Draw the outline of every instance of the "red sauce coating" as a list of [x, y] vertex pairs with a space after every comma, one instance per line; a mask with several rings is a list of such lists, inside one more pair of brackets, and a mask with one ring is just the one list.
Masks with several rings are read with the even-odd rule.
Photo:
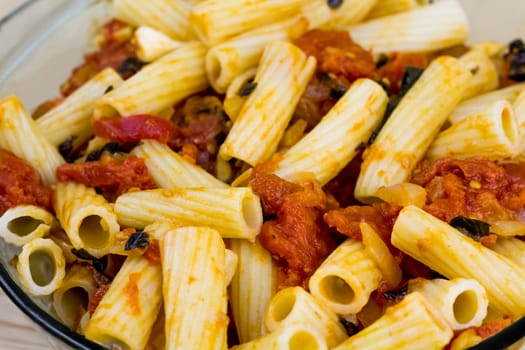
[[91, 316], [92, 316], [99, 304], [102, 299], [111, 286], [111, 283], [107, 283], [99, 286], [98, 287], [92, 295], [89, 301], [88, 310]]
[[439, 218], [448, 222], [453, 218], [460, 215], [486, 221], [491, 220], [504, 220], [515, 219], [525, 222], [525, 176], [523, 175], [524, 165], [517, 164], [499, 165], [492, 161], [479, 157], [473, 157], [463, 160], [444, 158], [431, 162], [423, 162], [415, 171], [411, 181], [424, 187], [427, 192], [427, 204], [423, 207], [426, 211]]
[[102, 27], [102, 34], [103, 42], [99, 50], [93, 53], [84, 56], [84, 63], [74, 69], [70, 77], [60, 88], [63, 96], [66, 97], [72, 93], [99, 72], [108, 67], [118, 69], [125, 60], [130, 57], [136, 57], [136, 51], [134, 46], [128, 38], [123, 39], [119, 37], [118, 32], [130, 25], [116, 19], [113, 19]]
[[123, 160], [119, 160], [110, 156], [106, 157], [102, 160], [84, 163], [63, 164], [57, 168], [57, 178], [61, 181], [65, 182], [70, 181], [81, 183], [87, 186], [99, 188], [107, 198], [112, 199], [123, 193], [135, 188], [141, 190], [157, 188], [155, 184], [148, 174], [148, 170], [143, 159], [132, 155]]
[[121, 118], [102, 118], [93, 120], [92, 125], [95, 135], [101, 137], [106, 138], [121, 143], [135, 143], [145, 139], [154, 139], [165, 144], [174, 137], [177, 132], [176, 126], [170, 121], [157, 116], [149, 115], [134, 115]]
[[8, 151], [0, 149], [0, 215], [4, 215], [5, 211], [15, 206], [24, 204], [31, 205], [36, 205], [52, 212], [52, 192], [51, 188], [42, 185], [40, 177], [36, 170], [29, 164]]
[[503, 318], [499, 319], [496, 319], [488, 322], [478, 327], [474, 327], [476, 334], [483, 339], [487, 338], [500, 331], [504, 328], [510, 325], [512, 321], [511, 320], [510, 318]]
[[141, 310], [140, 306], [139, 293], [139, 289], [137, 283], [140, 278], [140, 273], [131, 273], [128, 277], [128, 282], [125, 288], [125, 293], [129, 307], [134, 315], [139, 315]]
[[334, 31], [312, 30], [307, 32], [297, 39], [295, 44], [304, 51], [307, 55], [315, 57], [318, 63], [317, 69], [322, 72], [331, 73], [344, 76], [351, 81], [360, 78], [371, 77], [375, 74], [376, 66], [371, 53], [352, 41], [350, 36], [347, 31]]
[[308, 279], [327, 256], [335, 249], [336, 243], [329, 230], [322, 220], [322, 216], [329, 204], [325, 194], [318, 185], [311, 183], [301, 186], [293, 184], [281, 179], [274, 175], [262, 174], [256, 171], [252, 185], [254, 192], [260, 196], [263, 202], [266, 214], [275, 214], [275, 219], [265, 221], [259, 237], [261, 243], [278, 261], [280, 267], [279, 274], [278, 288], [283, 288], [287, 286], [300, 285], [306, 287]]
[[161, 261], [160, 248], [158, 240], [154, 239], [151, 239], [149, 245], [144, 252], [143, 257], [149, 261], [152, 265], [160, 265]]

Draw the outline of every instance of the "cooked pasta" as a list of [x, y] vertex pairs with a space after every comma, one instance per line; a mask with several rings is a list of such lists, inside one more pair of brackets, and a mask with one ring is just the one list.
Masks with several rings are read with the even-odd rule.
[[22, 246], [27, 243], [36, 238], [41, 238], [48, 234], [51, 229], [55, 229], [57, 227], [57, 223], [55, 217], [47, 211], [37, 206], [31, 205], [20, 205], [12, 208], [6, 211], [0, 218], [0, 236], [7, 242], [18, 246]]

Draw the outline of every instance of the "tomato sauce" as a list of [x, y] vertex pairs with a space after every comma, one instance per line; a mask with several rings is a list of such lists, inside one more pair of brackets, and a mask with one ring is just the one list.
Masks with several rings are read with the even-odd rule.
[[19, 205], [35, 205], [43, 208], [52, 212], [52, 190], [42, 184], [40, 177], [36, 170], [29, 164], [8, 151], [0, 149], [0, 215], [2, 215], [9, 209]]

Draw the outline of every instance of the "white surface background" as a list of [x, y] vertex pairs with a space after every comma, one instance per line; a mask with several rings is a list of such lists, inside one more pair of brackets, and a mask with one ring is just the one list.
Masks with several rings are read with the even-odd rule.
[[[490, 40], [507, 41], [518, 36], [525, 37], [525, 1], [521, 0], [512, 1], [508, 0], [461, 0], [470, 16], [473, 40]], [[51, 348], [43, 335], [33, 329], [31, 322], [12, 304], [0, 290], [0, 350], [39, 350]], [[14, 9], [21, 4], [23, 0], [0, 0], [0, 18]], [[513, 23], [513, 25], [504, 25], [508, 23]], [[476, 13], [475, 17], [471, 13]]]

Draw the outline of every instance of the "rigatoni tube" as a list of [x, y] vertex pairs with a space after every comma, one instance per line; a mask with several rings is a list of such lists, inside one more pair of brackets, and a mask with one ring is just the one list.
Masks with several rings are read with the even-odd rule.
[[426, 154], [427, 158], [434, 159], [446, 157], [464, 158], [474, 156], [482, 156], [494, 160], [509, 158], [517, 154], [521, 141], [520, 136], [520, 132], [517, 119], [511, 104], [505, 100], [501, 100], [488, 105], [486, 110], [467, 117], [459, 122], [452, 125], [448, 128], [438, 134], [430, 146]]
[[194, 30], [201, 41], [210, 46], [216, 45], [238, 34], [263, 25], [289, 18], [300, 10], [301, 6], [308, 1], [302, 0], [268, 0], [262, 1], [240, 0], [209, 0], [198, 4], [191, 9], [190, 16], [190, 21]]
[[53, 198], [53, 205], [58, 219], [75, 249], [84, 249], [92, 255], [96, 257], [100, 257], [108, 253], [113, 245], [120, 228], [112, 206], [107, 202], [103, 196], [96, 193], [94, 189], [77, 183], [70, 182], [66, 183], [57, 183]]
[[306, 292], [303, 288], [297, 286], [283, 289], [276, 294], [271, 300], [266, 313], [266, 324], [269, 331], [277, 331], [279, 328], [294, 324], [303, 324], [307, 323], [317, 329], [320, 334], [324, 336], [327, 344], [330, 348], [337, 345], [347, 338], [347, 334], [341, 323], [337, 314], [323, 303], [315, 299], [310, 293]]
[[453, 335], [452, 329], [443, 318], [426, 299], [426, 298], [417, 292], [409, 294], [399, 303], [386, 309], [385, 314], [372, 324], [333, 349], [336, 350], [365, 349], [369, 350], [392, 349], [401, 349], [405, 350], [418, 349], [432, 349], [436, 350], [441, 349], [449, 342]]
[[74, 147], [83, 145], [94, 134], [90, 122], [95, 106], [95, 102], [104, 95], [109, 88], [117, 88], [123, 81], [119, 74], [110, 68], [106, 68], [81, 86], [80, 88], [70, 95], [59, 105], [55, 107], [35, 121], [42, 134], [47, 138], [47, 140], [56, 147], [71, 137], [73, 142]]
[[27, 292], [33, 295], [48, 295], [55, 291], [60, 285], [65, 275], [65, 260], [61, 248], [50, 239], [42, 238], [36, 238], [23, 246], [18, 258], [16, 266], [19, 274], [19, 279], [21, 284]]
[[450, 279], [459, 277], [476, 279], [485, 289], [489, 299], [489, 306], [499, 313], [513, 317], [518, 317], [525, 314], [525, 306], [521, 300], [525, 292], [525, 269], [503, 256], [485, 247], [472, 239], [467, 237], [453, 227], [418, 208], [410, 206], [402, 209], [395, 223], [392, 233], [392, 245]]
[[56, 148], [48, 141], [35, 122], [29, 113], [25, 110], [20, 101], [16, 96], [9, 96], [0, 100], [0, 147], [11, 152], [20, 158], [24, 159], [34, 167], [39, 174], [44, 184], [48, 185], [56, 183], [56, 168], [65, 162]]
[[90, 298], [95, 291], [97, 287], [92, 271], [86, 265], [80, 264], [75, 264], [70, 267], [66, 274], [62, 283], [53, 294], [53, 306], [58, 317], [62, 322], [72, 329], [76, 329], [79, 324], [81, 319], [87, 311]]
[[219, 152], [220, 156], [225, 159], [236, 158], [254, 165], [269, 158], [274, 153], [298, 102], [315, 70], [316, 63], [315, 58], [306, 56], [299, 48], [289, 43], [277, 41], [270, 44], [265, 48], [254, 82], [257, 85], [244, 104]]
[[487, 313], [488, 299], [485, 289], [475, 279], [455, 278], [450, 280], [440, 279], [427, 280], [423, 278], [417, 278], [409, 281], [408, 288], [409, 293], [416, 291], [422, 294], [441, 314], [449, 324], [453, 330], [460, 330], [481, 325]]
[[301, 182], [301, 178], [305, 176], [313, 176], [320, 184], [324, 185], [339, 173], [351, 160], [357, 154], [359, 145], [366, 142], [382, 118], [385, 110], [388, 99], [386, 94], [380, 85], [368, 79], [360, 79], [353, 83], [349, 89], [321, 120], [319, 124], [296, 144], [283, 154], [278, 160], [274, 173], [283, 179], [293, 182]]
[[421, 76], [400, 102], [379, 133], [375, 141], [365, 152], [363, 156], [363, 161], [354, 194], [357, 199], [364, 202], [370, 202], [376, 200], [375, 193], [380, 187], [393, 185], [407, 181], [416, 165], [423, 155], [449, 114], [459, 101], [463, 93], [465, 85], [473, 76], [464, 65], [454, 58], [446, 56], [442, 56], [435, 59], [425, 70]]
[[467, 66], [473, 76], [473, 77], [465, 87], [462, 98], [462, 101], [473, 97], [493, 90], [497, 88], [499, 84], [499, 79], [497, 70], [490, 56], [485, 51], [480, 48], [476, 48], [470, 50], [459, 58], [459, 61]]
[[145, 26], [141, 26], [134, 31], [134, 39], [138, 57], [142, 60], [148, 62], [153, 61], [167, 53], [172, 51], [184, 45], [183, 42], [172, 39], [163, 33], [150, 27]]
[[161, 266], [153, 263], [141, 256], [129, 256], [124, 263], [112, 282], [110, 287], [103, 297], [89, 321], [85, 330], [85, 336], [91, 340], [109, 348], [113, 347], [131, 350], [143, 350], [149, 337], [153, 325], [156, 319], [162, 304], [162, 283]]
[[227, 300], [225, 262], [226, 249], [223, 240], [217, 231], [207, 227], [184, 227], [175, 229], [163, 236], [160, 242], [160, 248], [162, 263], [162, 285], [166, 322], [165, 326], [166, 344], [168, 350], [182, 349], [214, 349], [219, 350], [226, 349], [228, 320], [227, 313]]
[[457, 0], [443, 0], [408, 11], [367, 21], [359, 24], [350, 26], [346, 28], [354, 40], [367, 49], [371, 50], [375, 53], [404, 52], [427, 52], [434, 51], [462, 43], [467, 39], [469, 31], [467, 17]]
[[262, 225], [262, 210], [259, 198], [254, 194], [251, 188], [231, 188], [203, 188], [160, 190], [154, 190], [131, 192], [122, 195], [116, 200], [114, 208], [119, 221], [122, 225], [141, 228], [157, 221], [170, 220], [180, 224], [209, 226], [219, 231], [224, 238], [242, 238], [253, 240], [260, 230]]
[[174, 39], [186, 41], [190, 40], [195, 37], [189, 21], [189, 12], [192, 6], [184, 1], [160, 0], [115, 0], [113, 3], [116, 18], [122, 19], [126, 22], [136, 26], [149, 26], [162, 32]]
[[250, 342], [238, 345], [231, 348], [231, 350], [306, 350], [326, 350], [328, 347], [324, 338], [315, 327], [309, 324], [301, 324], [295, 323], [290, 325], [280, 328], [274, 332], [270, 333], [263, 337], [254, 340]]
[[131, 153], [143, 159], [148, 169], [148, 172], [154, 181], [160, 188], [171, 189], [171, 188], [206, 187], [227, 188], [228, 186], [216, 178], [201, 167], [191, 163], [175, 152], [166, 145], [155, 140], [144, 140], [133, 149]]
[[0, 236], [7, 242], [19, 246], [21, 246], [36, 238], [41, 238], [48, 234], [51, 229], [56, 227], [57, 223], [55, 217], [50, 213], [44, 209], [33, 205], [21, 205], [8, 209], [0, 218]]
[[239, 260], [236, 273], [233, 278], [230, 289], [230, 303], [237, 332], [241, 343], [245, 343], [264, 336], [267, 332], [264, 322], [264, 316], [271, 298], [275, 294], [277, 285], [277, 269], [270, 253], [256, 240], [253, 243], [242, 239], [232, 239], [229, 241], [232, 251], [236, 253]]
[[368, 300], [371, 293], [376, 290], [382, 277], [381, 272], [373, 260], [368, 256], [362, 243], [352, 239], [347, 239], [332, 252], [319, 267], [311, 277], [309, 283], [309, 289], [314, 297], [324, 303], [335, 312], [339, 314], [357, 313], [364, 307]]
[[201, 42], [191, 42], [169, 53], [143, 68], [117, 88], [104, 95], [98, 102], [95, 108], [94, 117], [97, 118], [101, 117], [126, 116], [138, 114], [156, 114], [170, 107], [190, 95], [206, 89], [208, 84], [204, 67], [204, 59], [207, 49]]
[[426, 4], [426, 0], [379, 0], [366, 16], [365, 21], [368, 20], [395, 14], [408, 11], [414, 9]]

